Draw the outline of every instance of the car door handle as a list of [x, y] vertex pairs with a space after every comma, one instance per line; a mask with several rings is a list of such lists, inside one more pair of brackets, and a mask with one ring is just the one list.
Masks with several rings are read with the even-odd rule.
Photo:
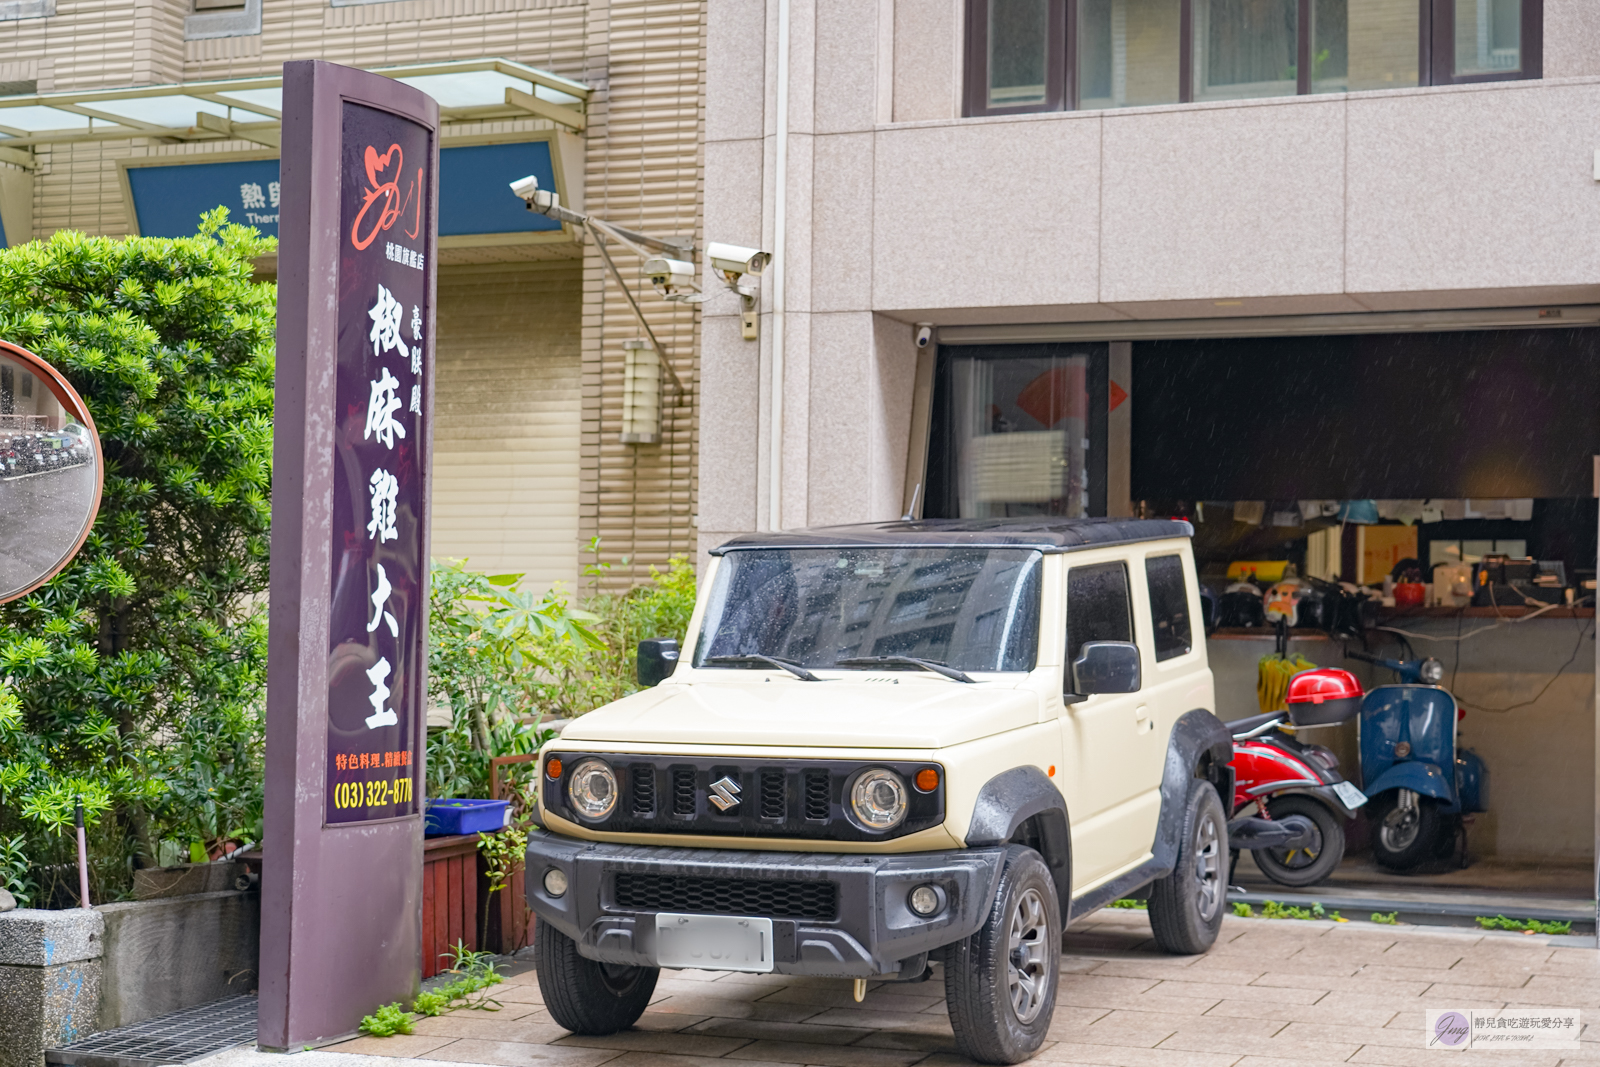
[[1138, 705], [1135, 709], [1135, 715], [1136, 721], [1142, 722], [1148, 719], [1149, 715], [1149, 710], [1147, 705]]

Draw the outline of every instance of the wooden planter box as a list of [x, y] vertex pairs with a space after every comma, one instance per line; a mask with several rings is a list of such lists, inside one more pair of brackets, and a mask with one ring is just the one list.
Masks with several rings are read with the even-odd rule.
[[[493, 896], [489, 895], [486, 864], [478, 852], [478, 836], [470, 835], [427, 838], [424, 851], [423, 886], [422, 975], [425, 979], [450, 968], [449, 953], [454, 951], [458, 941], [474, 952], [480, 948], [507, 955], [532, 943], [533, 919], [526, 905], [524, 874], [519, 868], [504, 888]], [[479, 935], [487, 926], [487, 936], [481, 945]]]
[[425, 979], [450, 968], [450, 960], [446, 953], [454, 951], [458, 941], [473, 951], [478, 947], [478, 908], [479, 892], [477, 835], [460, 835], [425, 839], [423, 866], [422, 975]]

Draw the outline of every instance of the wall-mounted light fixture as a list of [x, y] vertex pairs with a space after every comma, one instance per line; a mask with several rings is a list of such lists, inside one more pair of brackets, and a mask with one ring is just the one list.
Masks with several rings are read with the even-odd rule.
[[623, 382], [621, 444], [658, 444], [661, 437], [662, 362], [649, 339], [638, 338], [624, 341], [625, 356]]

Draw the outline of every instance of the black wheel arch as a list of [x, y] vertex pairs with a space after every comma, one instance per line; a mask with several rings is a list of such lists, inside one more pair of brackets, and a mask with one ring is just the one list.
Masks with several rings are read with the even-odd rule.
[[1165, 873], [1176, 863], [1191, 784], [1197, 778], [1209, 781], [1218, 793], [1225, 819], [1231, 811], [1234, 782], [1232, 736], [1224, 724], [1208, 709], [1192, 709], [1178, 718], [1170, 735], [1161, 788], [1161, 806], [1156, 839], [1152, 850], [1155, 863]]
[[1151, 860], [1074, 903], [1072, 897], [1072, 864], [1069, 813], [1063, 796], [1046, 774], [1035, 766], [1015, 767], [991, 778], [979, 792], [966, 838], [968, 848], [1020, 842], [1036, 849], [1044, 858], [1056, 885], [1064, 924], [1170, 874], [1176, 864], [1191, 787], [1197, 779], [1207, 781], [1217, 791], [1225, 817], [1231, 812], [1234, 780], [1232, 737], [1225, 725], [1210, 711], [1200, 707], [1181, 714], [1170, 733], [1160, 792], [1162, 802]]
[[1037, 850], [1044, 859], [1056, 887], [1063, 924], [1069, 913], [1072, 889], [1072, 867], [1069, 817], [1064, 797], [1043, 770], [1031, 765], [1012, 768], [994, 776], [981, 789], [975, 802], [965, 841], [967, 847], [982, 847], [1006, 844], [1022, 844]]

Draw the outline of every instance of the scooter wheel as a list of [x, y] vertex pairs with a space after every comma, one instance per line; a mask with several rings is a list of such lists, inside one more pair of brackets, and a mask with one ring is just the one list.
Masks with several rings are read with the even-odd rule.
[[1416, 796], [1414, 808], [1408, 811], [1400, 806], [1399, 790], [1387, 792], [1371, 801], [1372, 847], [1374, 859], [1379, 865], [1398, 872], [1411, 871], [1439, 855], [1440, 837], [1449, 834], [1446, 817], [1439, 809], [1437, 801], [1430, 797]]
[[1292, 794], [1270, 800], [1267, 804], [1272, 821], [1305, 820], [1313, 827], [1312, 844], [1296, 848], [1262, 848], [1254, 851], [1254, 859], [1261, 872], [1277, 884], [1290, 887], [1303, 887], [1321, 882], [1335, 870], [1344, 856], [1345, 838], [1342, 822], [1336, 813], [1316, 799], [1302, 795]]

